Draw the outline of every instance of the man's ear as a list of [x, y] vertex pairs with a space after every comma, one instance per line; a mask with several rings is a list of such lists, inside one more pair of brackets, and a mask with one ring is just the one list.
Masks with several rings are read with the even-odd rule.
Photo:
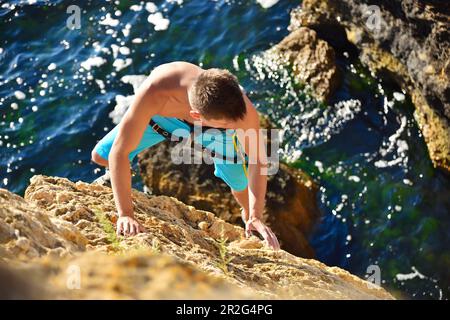
[[189, 112], [191, 117], [195, 119], [200, 120], [201, 118], [201, 114], [197, 111], [193, 110], [190, 110]]

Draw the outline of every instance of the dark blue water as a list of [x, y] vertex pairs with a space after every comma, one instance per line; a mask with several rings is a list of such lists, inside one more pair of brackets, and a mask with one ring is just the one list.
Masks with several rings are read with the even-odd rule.
[[[290, 10], [298, 5], [298, 1], [281, 1], [269, 9], [264, 9], [255, 1], [192, 1], [155, 1], [158, 11], [171, 22], [167, 29], [156, 31], [147, 20], [149, 13], [145, 8], [138, 11], [131, 10], [132, 1], [105, 2], [95, 1], [38, 1], [31, 5], [14, 1], [0, 6], [0, 186], [22, 195], [31, 177], [35, 174], [62, 176], [74, 180], [91, 181], [103, 172], [89, 160], [92, 148], [114, 125], [109, 115], [116, 105], [115, 96], [132, 94], [132, 87], [119, 80], [123, 75], [148, 74], [156, 65], [176, 60], [183, 60], [209, 67], [227, 68], [238, 76], [255, 105], [285, 129], [282, 157], [314, 177], [321, 186], [319, 201], [323, 216], [311, 239], [319, 259], [327, 264], [340, 266], [362, 277], [366, 277], [370, 264], [379, 266], [382, 285], [401, 297], [438, 299], [449, 297], [450, 274], [449, 227], [450, 191], [448, 178], [433, 168], [424, 143], [413, 117], [413, 107], [408, 96], [399, 95], [401, 89], [373, 77], [356, 60], [340, 57], [339, 64], [345, 79], [329, 106], [318, 103], [295, 81], [289, 71], [262, 53], [286, 36]], [[66, 28], [67, 6], [77, 3], [81, 10], [81, 27], [78, 31]], [[118, 25], [105, 25], [98, 23], [108, 12]], [[95, 56], [99, 65], [88, 68], [84, 62]], [[142, 189], [140, 178], [135, 176], [132, 187]], [[117, 62], [127, 65], [121, 70]]]

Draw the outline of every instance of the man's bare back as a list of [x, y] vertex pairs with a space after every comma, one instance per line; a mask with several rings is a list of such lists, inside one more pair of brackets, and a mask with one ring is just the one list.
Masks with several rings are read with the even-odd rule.
[[191, 122], [196, 120], [189, 116], [190, 107], [187, 90], [192, 85], [196, 78], [204, 69], [194, 64], [181, 61], [174, 62], [163, 64], [153, 69], [151, 76], [159, 83], [159, 87], [165, 94], [167, 98], [158, 113], [159, 115], [169, 117], [174, 117]]
[[[158, 109], [158, 115], [178, 118], [192, 123], [197, 120], [190, 116], [191, 107], [188, 96], [188, 90], [195, 81], [199, 74], [206, 70], [196, 65], [188, 62], [179, 61], [162, 64], [152, 70], [150, 78], [158, 84], [160, 91], [164, 93], [165, 98], [159, 106], [155, 106], [155, 109]], [[250, 123], [247, 117], [258, 118], [256, 110], [243, 91], [244, 100], [246, 101], [247, 110], [246, 117], [242, 120], [231, 123], [222, 121], [203, 121], [203, 125], [220, 128], [240, 128], [244, 129], [244, 123]]]

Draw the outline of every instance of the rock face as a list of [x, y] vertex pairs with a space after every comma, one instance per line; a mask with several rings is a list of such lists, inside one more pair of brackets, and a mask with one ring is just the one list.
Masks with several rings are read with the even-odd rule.
[[360, 60], [373, 71], [383, 76], [389, 76], [411, 95], [416, 108], [415, 117], [423, 133], [433, 163], [448, 172], [450, 168], [450, 54], [449, 7], [446, 1], [424, 0], [367, 0], [363, 1], [345, 0], [304, 0], [300, 9], [292, 11], [290, 30], [294, 31], [303, 26], [316, 30], [320, 37], [326, 40], [338, 49], [342, 49], [349, 41], [360, 50]]
[[333, 48], [325, 41], [318, 38], [315, 31], [306, 27], [301, 27], [294, 30], [279, 43], [270, 49], [268, 53], [280, 56], [281, 60], [290, 64], [295, 75], [300, 82], [311, 86], [313, 95], [318, 99], [322, 101], [327, 101], [331, 96], [339, 85], [340, 79], [335, 59], [335, 54]]
[[[21, 197], [15, 194], [10, 193], [2, 189], [0, 193], [0, 219], [2, 222], [0, 225], [0, 256], [8, 259], [17, 258], [23, 258], [27, 259], [41, 256], [46, 254], [60, 256], [67, 254], [67, 252], [83, 250], [88, 241], [73, 224], [61, 219], [57, 219], [52, 216], [45, 213], [39, 207], [27, 202]], [[48, 194], [41, 194], [41, 196], [37, 195], [37, 199], [43, 200]]]
[[132, 196], [136, 216], [146, 229], [146, 233], [120, 240], [115, 236], [114, 225], [116, 218], [112, 191], [109, 187], [86, 183], [79, 181], [75, 183], [65, 178], [37, 175], [31, 178], [24, 199], [4, 189], [0, 189], [0, 247], [1, 253], [0, 278], [8, 282], [8, 290], [0, 289], [0, 297], [5, 298], [125, 298], [185, 298], [194, 299], [223, 298], [350, 299], [392, 299], [391, 295], [381, 288], [373, 285], [337, 267], [329, 267], [317, 261], [296, 257], [282, 250], [276, 252], [264, 247], [263, 243], [255, 237], [245, 239], [243, 229], [228, 223], [209, 212], [195, 209], [171, 197], [163, 196], [150, 196], [133, 189]]
[[[215, 213], [221, 218], [228, 222], [244, 226], [241, 217], [240, 207], [232, 195], [228, 186], [213, 174], [214, 166], [207, 164], [173, 164], [170, 155], [173, 145], [169, 142], [164, 142], [140, 153], [137, 157], [143, 182], [150, 189], [153, 194], [173, 196], [182, 201], [199, 209], [210, 211]], [[282, 248], [287, 251], [297, 256], [310, 258], [314, 257], [314, 253], [307, 239], [320, 215], [320, 211], [317, 205], [317, 185], [304, 173], [297, 169], [293, 169], [281, 163], [277, 174], [268, 176], [268, 183], [266, 199], [266, 210], [263, 216], [266, 222], [276, 234]], [[268, 129], [272, 126], [265, 118], [261, 118], [261, 126]]]

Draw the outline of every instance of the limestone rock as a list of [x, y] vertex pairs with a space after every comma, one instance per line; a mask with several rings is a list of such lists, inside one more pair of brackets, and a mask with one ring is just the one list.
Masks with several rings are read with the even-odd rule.
[[[213, 213], [196, 209], [171, 197], [163, 196], [150, 196], [133, 189], [132, 196], [136, 216], [146, 229], [145, 233], [124, 239], [115, 237], [114, 224], [116, 220], [112, 191], [109, 187], [89, 184], [81, 181], [73, 182], [65, 178], [36, 175], [31, 178], [24, 199], [1, 188], [0, 223], [0, 250], [4, 264], [0, 266], [0, 279], [7, 277], [12, 290], [7, 293], [0, 291], [1, 296], [32, 298], [115, 298], [125, 299], [180, 298], [203, 299], [207, 298], [308, 299], [393, 299], [388, 292], [336, 267], [329, 267], [317, 261], [294, 256], [283, 250], [275, 251], [266, 248], [261, 240], [255, 237], [245, 239], [243, 229], [217, 218]], [[19, 259], [10, 249], [18, 239], [11, 235], [10, 227], [22, 229], [21, 234], [41, 256], [36, 258], [25, 256]], [[60, 258], [44, 248], [62, 248], [70, 253]]]
[[279, 43], [270, 49], [269, 52], [279, 56], [285, 61], [292, 65], [293, 72], [301, 83], [306, 83], [310, 85], [316, 98], [322, 101], [328, 101], [331, 96], [339, 85], [340, 79], [335, 59], [334, 49], [325, 41], [319, 38], [314, 30], [305, 27], [301, 27], [294, 30]]
[[[4, 258], [9, 258], [22, 259], [26, 260], [48, 254], [55, 254], [59, 256], [79, 251], [83, 251], [88, 240], [70, 223], [54, 218], [43, 210], [35, 205], [27, 202], [21, 197], [6, 190], [0, 188], [0, 256]], [[42, 198], [43, 194], [41, 194], [37, 197]]]

